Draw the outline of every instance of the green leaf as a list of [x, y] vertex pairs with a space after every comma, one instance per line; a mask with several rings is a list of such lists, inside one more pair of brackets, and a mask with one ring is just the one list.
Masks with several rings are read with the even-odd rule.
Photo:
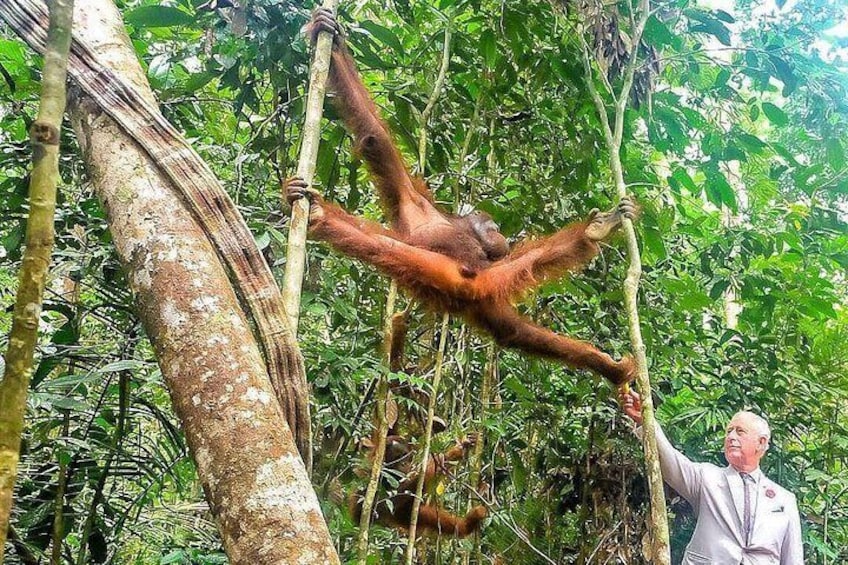
[[206, 86], [212, 79], [216, 77], [216, 73], [212, 73], [208, 71], [204, 71], [192, 75], [186, 83], [184, 89], [188, 93], [194, 93]]
[[83, 413], [90, 408], [86, 403], [67, 397], [52, 397], [46, 398], [53, 407], [79, 413]]
[[159, 565], [168, 565], [185, 561], [189, 561], [188, 555], [184, 551], [180, 550], [175, 550], [164, 556], [160, 560]]
[[63, 375], [63, 376], [51, 379], [44, 384], [47, 390], [69, 389], [73, 388], [78, 385], [91, 382], [99, 381], [103, 378], [101, 374], [94, 372], [89, 373]]
[[707, 173], [707, 181], [705, 185], [708, 200], [719, 207], [726, 206], [733, 211], [737, 211], [737, 204], [734, 190], [720, 171], [714, 168]]
[[769, 59], [775, 69], [773, 75], [784, 83], [784, 87], [782, 92], [783, 96], [789, 96], [797, 87], [797, 78], [791, 66], [783, 59], [775, 55], [769, 55]]
[[771, 123], [778, 126], [788, 125], [789, 121], [787, 114], [782, 109], [771, 103], [765, 101], [762, 105], [763, 111]]
[[708, 201], [717, 206], [717, 207], [721, 207], [722, 197], [720, 193], [714, 183], [709, 180], [705, 184], [705, 191]]
[[758, 154], [767, 146], [759, 137], [746, 133], [738, 133], [738, 139], [741, 145], [751, 152]]
[[487, 29], [481, 34], [480, 41], [478, 48], [481, 55], [489, 68], [493, 68], [496, 66], [498, 53], [495, 36], [492, 30]]
[[747, 154], [734, 144], [730, 143], [727, 146], [722, 156], [722, 160], [729, 161], [735, 160], [742, 161], [747, 161]]
[[719, 88], [725, 86], [730, 78], [730, 72], [727, 68], [722, 68], [716, 76], [714, 83], [715, 88]]
[[644, 38], [648, 44], [652, 45], [658, 48], [662, 46], [672, 46], [679, 43], [676, 36], [670, 31], [667, 25], [652, 15], [646, 23], [644, 34]]
[[731, 46], [731, 37], [730, 30], [718, 19], [710, 13], [698, 11], [688, 11], [687, 15], [698, 23], [690, 26], [690, 30], [694, 33], [705, 33], [715, 37], [724, 45]]
[[716, 300], [721, 297], [724, 291], [729, 287], [730, 283], [728, 280], [719, 280], [712, 286], [710, 290], [709, 295], [711, 299]]
[[655, 227], [649, 228], [645, 228], [643, 231], [643, 235], [645, 244], [658, 261], [667, 258], [667, 252], [663, 240], [663, 235], [661, 231]]
[[525, 14], [517, 10], [505, 9], [501, 19], [503, 23], [504, 34], [515, 57], [520, 57], [528, 50], [527, 31], [527, 19]]
[[23, 221], [12, 227], [5, 235], [2, 240], [2, 246], [8, 257], [18, 257], [22, 250], [22, 246], [25, 234], [25, 225]]
[[773, 143], [772, 146], [773, 149], [790, 164], [794, 167], [800, 166], [798, 162], [794, 156], [785, 146], [781, 144]]
[[163, 6], [142, 6], [127, 13], [124, 18], [127, 23], [140, 28], [174, 27], [190, 25], [194, 20], [193, 16], [183, 11], [173, 7]]
[[816, 297], [807, 297], [799, 306], [799, 310], [813, 318], [818, 319], [835, 319], [837, 316], [836, 312], [832, 303], [826, 300]]
[[520, 400], [530, 400], [534, 398], [533, 393], [520, 381], [511, 375], [505, 379], [504, 383], [505, 387], [509, 390]]
[[270, 236], [267, 231], [258, 234], [255, 236], [255, 240], [257, 247], [261, 250], [267, 248], [270, 243]]
[[381, 43], [391, 48], [397, 53], [402, 55], [404, 52], [403, 46], [394, 33], [388, 28], [369, 20], [365, 20], [358, 25], [366, 30], [376, 39]]
[[827, 161], [834, 170], [839, 170], [843, 167], [845, 160], [844, 150], [839, 140], [835, 138], [830, 138], [825, 143], [825, 148]]
[[732, 15], [725, 11], [718, 8], [715, 12], [716, 17], [720, 20], [727, 23], [735, 23], [735, 19]]
[[101, 374], [103, 373], [118, 372], [128, 370], [136, 370], [145, 367], [146, 364], [142, 361], [136, 360], [121, 360], [106, 365], [98, 369], [97, 372]]
[[698, 194], [701, 192], [691, 177], [686, 170], [678, 166], [672, 173], [672, 178], [673, 178], [686, 188], [693, 194]]
[[74, 344], [78, 342], [79, 336], [76, 325], [70, 322], [68, 322], [61, 327], [53, 336], [51, 341], [54, 343], [63, 345]]
[[4, 39], [0, 40], [0, 60], [13, 62], [18, 65], [22, 65], [26, 62], [24, 46], [23, 42]]

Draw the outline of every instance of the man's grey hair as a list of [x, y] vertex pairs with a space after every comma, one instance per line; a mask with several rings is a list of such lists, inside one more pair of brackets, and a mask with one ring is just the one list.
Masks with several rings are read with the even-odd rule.
[[766, 437], [766, 443], [763, 450], [768, 450], [770, 443], [771, 433], [769, 425], [766, 419], [756, 413], [749, 411], [739, 411], [734, 416], [734, 418], [739, 415], [744, 415], [750, 418], [750, 419], [754, 424], [759, 437]]

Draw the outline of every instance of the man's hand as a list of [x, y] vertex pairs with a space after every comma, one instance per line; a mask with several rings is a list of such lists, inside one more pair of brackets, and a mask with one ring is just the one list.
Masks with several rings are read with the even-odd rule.
[[642, 407], [641, 397], [638, 393], [631, 389], [627, 391], [621, 390], [619, 392], [619, 397], [624, 413], [634, 421], [638, 425], [642, 425], [642, 415], [641, 411]]

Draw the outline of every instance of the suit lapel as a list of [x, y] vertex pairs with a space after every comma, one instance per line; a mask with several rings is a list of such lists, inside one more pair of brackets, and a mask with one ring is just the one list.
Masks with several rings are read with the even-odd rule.
[[742, 479], [738, 472], [729, 465], [725, 470], [725, 478], [727, 482], [731, 500], [731, 505], [735, 508], [737, 520], [736, 523], [736, 534], [739, 540], [742, 540], [743, 534], [742, 523], [744, 512], [744, 496]]

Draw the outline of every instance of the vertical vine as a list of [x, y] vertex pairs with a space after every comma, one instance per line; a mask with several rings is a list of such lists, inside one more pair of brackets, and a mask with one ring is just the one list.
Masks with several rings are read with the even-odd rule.
[[[407, 565], [412, 565], [414, 556], [417, 524], [423, 492], [427, 467], [429, 461], [435, 410], [442, 373], [444, 356], [449, 325], [449, 316], [446, 312], [442, 318], [439, 344], [436, 356], [432, 389], [429, 400], [428, 407], [421, 466], [416, 487], [416, 493], [413, 504], [408, 532], [409, 537], [404, 560]], [[423, 175], [426, 158], [427, 132], [428, 122], [436, 103], [442, 92], [451, 55], [452, 22], [448, 21], [445, 31], [441, 63], [433, 90], [422, 113], [419, 134], [419, 153], [418, 158], [419, 172]]]
[[[643, 426], [645, 431], [643, 441], [651, 504], [650, 527], [650, 561], [663, 565], [670, 565], [670, 551], [667, 512], [655, 433], [655, 420], [645, 346], [642, 338], [638, 308], [638, 292], [641, 275], [641, 259], [634, 227], [631, 219], [623, 218], [622, 227], [626, 239], [629, 261], [629, 265], [624, 284], [625, 304], [629, 320], [629, 332], [633, 354], [637, 364], [637, 382], [642, 393]], [[646, 24], [651, 13], [649, 0], [639, 0], [632, 22], [631, 39], [632, 51], [622, 76], [620, 92], [616, 93], [607, 77], [596, 60], [594, 67], [590, 58], [590, 49], [583, 34], [579, 33], [585, 82], [597, 111], [609, 155], [609, 164], [617, 195], [622, 198], [628, 195], [621, 158], [625, 114], [639, 60], [637, 52]], [[607, 106], [595, 83], [597, 73], [608, 94], [613, 100], [612, 125], [608, 113]]]
[[[379, 485], [385, 454], [388, 429], [387, 407], [389, 396], [389, 384], [385, 374], [381, 374], [377, 381], [375, 396], [375, 413], [374, 422], [376, 435], [371, 439], [374, 443], [369, 479], [363, 499], [359, 527], [359, 536], [357, 542], [357, 562], [361, 565], [366, 565], [368, 556], [369, 533], [370, 523], [373, 507]], [[397, 283], [392, 279], [387, 298], [384, 325], [384, 336], [383, 343], [386, 368], [390, 365], [390, 355], [393, 332], [392, 318], [394, 314], [397, 294]]]

